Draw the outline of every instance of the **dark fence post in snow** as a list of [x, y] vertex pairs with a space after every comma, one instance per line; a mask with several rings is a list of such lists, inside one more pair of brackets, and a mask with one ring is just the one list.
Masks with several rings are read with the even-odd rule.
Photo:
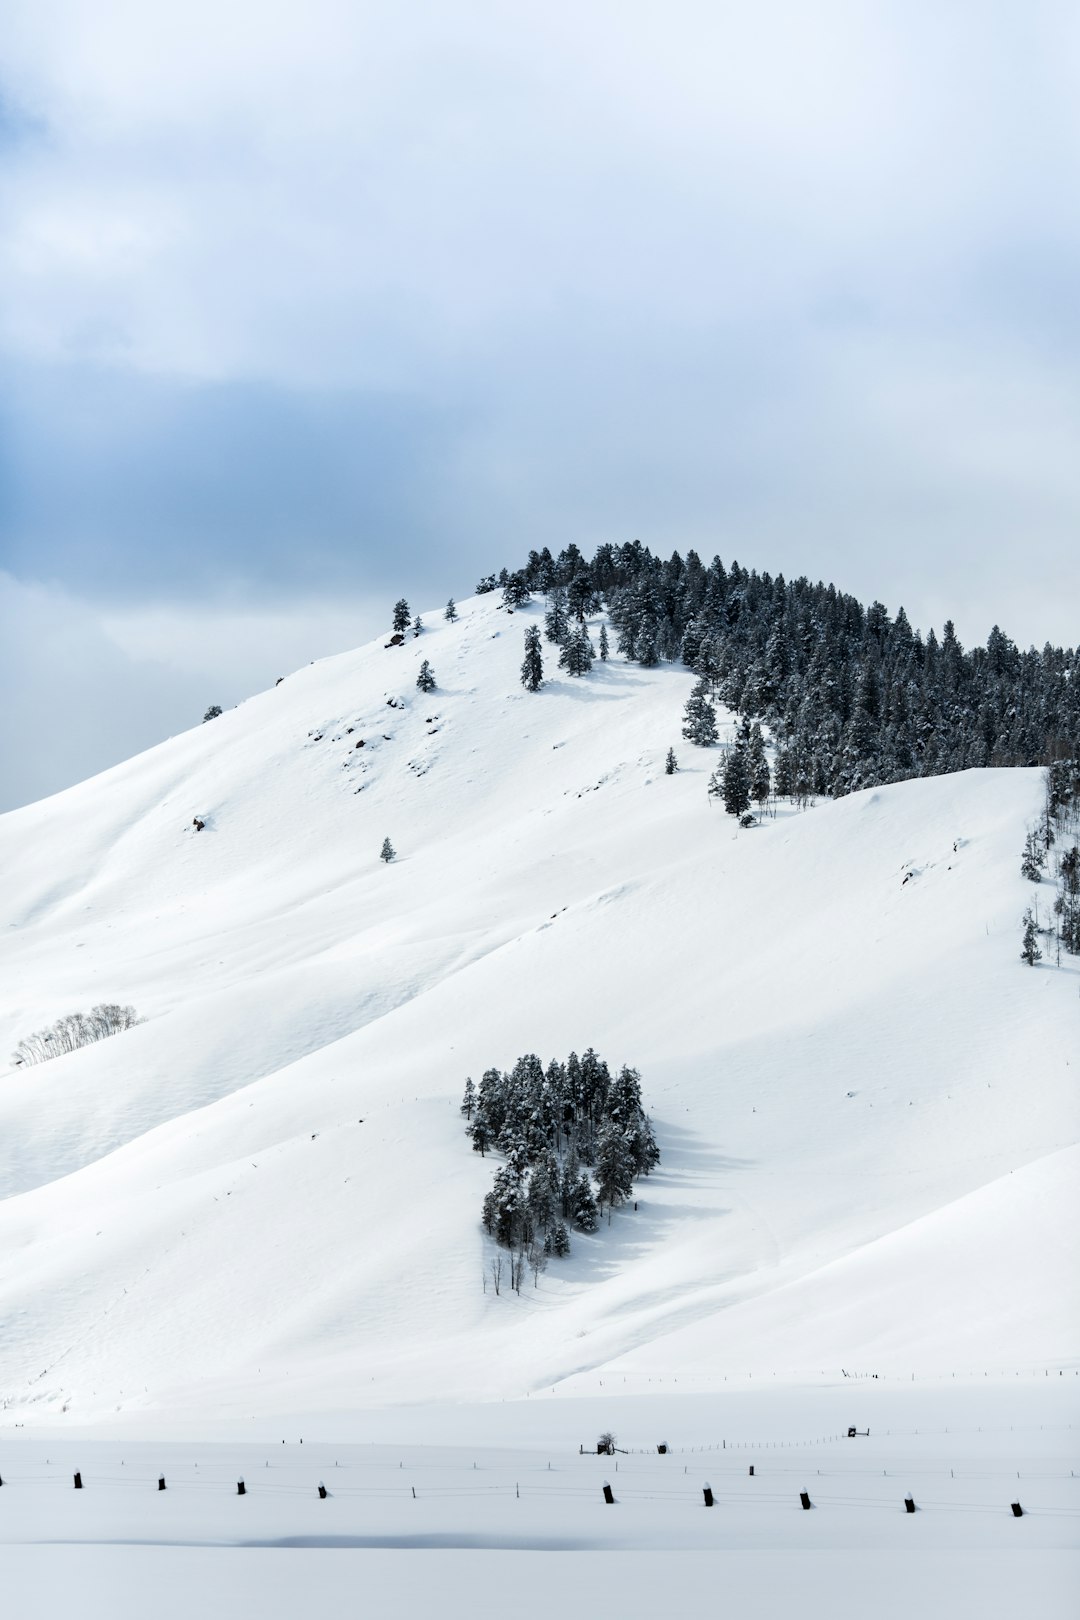
[[74, 1475], [74, 1488], [79, 1490], [83, 1489], [83, 1485], [80, 1471], [76, 1471]]
[[704, 1505], [710, 1509], [714, 1504], [714, 1499], [713, 1492], [710, 1485], [705, 1484], [703, 1488]]
[[809, 1495], [806, 1491], [802, 1491], [800, 1494], [801, 1507], [805, 1510], [809, 1510], [812, 1505]]
[[749, 1467], [749, 1477], [754, 1477], [755, 1473], [755, 1467], [752, 1463]]
[[658, 1443], [657, 1448], [658, 1453], [662, 1455], [666, 1454], [668, 1450], [668, 1447], [666, 1443]]
[[908, 1514], [912, 1514], [916, 1511], [913, 1497], [909, 1496], [905, 1498], [905, 1509]]
[[237, 1484], [237, 1493], [240, 1497], [246, 1494], [246, 1487], [245, 1482], [242, 1477]]
[[612, 1488], [608, 1482], [604, 1482], [603, 1487], [604, 1502], [611, 1506], [614, 1502], [614, 1498]]
[[159, 1492], [166, 1490], [166, 1481], [164, 1475], [159, 1476], [157, 1488]]
[[1013, 1516], [1018, 1518], [1023, 1516], [1023, 1510], [1021, 1505], [1018, 1501], [1011, 1504], [1011, 1509]]
[[318, 1494], [320, 1499], [326, 1499], [328, 1493], [324, 1483], [320, 1482], [318, 1486]]

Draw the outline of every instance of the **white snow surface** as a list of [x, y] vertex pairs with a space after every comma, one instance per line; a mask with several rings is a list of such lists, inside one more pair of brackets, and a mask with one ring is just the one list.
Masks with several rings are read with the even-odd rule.
[[[540, 605], [509, 614], [486, 595], [397, 649], [378, 643], [303, 669], [238, 708], [59, 796], [0, 818], [0, 1053], [58, 1016], [105, 1000], [132, 1003], [147, 1022], [100, 1044], [0, 1079], [0, 1422], [66, 1422], [197, 1412], [206, 1425], [275, 1414], [611, 1393], [836, 1380], [853, 1371], [899, 1380], [1075, 1374], [1078, 1312], [1072, 1241], [1078, 1225], [1078, 963], [1019, 962], [1020, 914], [1037, 894], [1019, 875], [1019, 850], [1042, 793], [1037, 771], [980, 771], [864, 792], [739, 832], [704, 790], [718, 754], [681, 743], [678, 720], [693, 677], [677, 667], [644, 670], [615, 659], [580, 681], [559, 677], [545, 643], [549, 683], [534, 696], [518, 684], [523, 632]], [[482, 1286], [488, 1248], [477, 1215], [494, 1166], [469, 1150], [458, 1108], [464, 1080], [535, 1049], [545, 1061], [588, 1046], [639, 1069], [663, 1158], [629, 1207], [518, 1296]], [[440, 684], [426, 698], [414, 686], [424, 656]], [[662, 772], [672, 742], [681, 770]], [[379, 862], [385, 834], [399, 858]]]

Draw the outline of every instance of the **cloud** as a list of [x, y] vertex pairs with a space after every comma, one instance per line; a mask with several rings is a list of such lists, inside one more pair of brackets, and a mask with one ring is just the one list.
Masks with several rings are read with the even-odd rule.
[[198, 723], [211, 702], [229, 707], [301, 665], [369, 638], [386, 622], [385, 607], [358, 596], [333, 602], [298, 599], [278, 611], [235, 603], [144, 606], [127, 603], [106, 606], [55, 587], [24, 584], [0, 572], [0, 619], [6, 627], [0, 646], [0, 683], [14, 698], [0, 709], [0, 757], [8, 764], [0, 787], [0, 812], [45, 797]]
[[1053, 0], [856, 3], [593, 0], [582, 6], [462, 0], [436, 7], [351, 0], [136, 4], [136, 0], [15, 0], [0, 43], [0, 277], [0, 514], [3, 566], [24, 583], [55, 581], [92, 608], [245, 600], [272, 617], [285, 599], [464, 594], [480, 572], [512, 562], [532, 545], [640, 538], [663, 551], [690, 546], [772, 571], [823, 577], [930, 624], [951, 615], [969, 642], [998, 621], [1020, 641], [1074, 641], [1080, 404], [1080, 217], [1061, 202], [1080, 193], [1080, 16]]

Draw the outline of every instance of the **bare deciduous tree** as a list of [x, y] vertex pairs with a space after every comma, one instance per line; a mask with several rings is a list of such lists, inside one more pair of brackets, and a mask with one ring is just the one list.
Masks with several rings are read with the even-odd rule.
[[17, 1066], [31, 1066], [114, 1035], [145, 1021], [138, 1017], [133, 1007], [116, 1004], [98, 1004], [88, 1013], [75, 1013], [63, 1016], [52, 1025], [34, 1032], [20, 1041], [12, 1055], [12, 1063]]

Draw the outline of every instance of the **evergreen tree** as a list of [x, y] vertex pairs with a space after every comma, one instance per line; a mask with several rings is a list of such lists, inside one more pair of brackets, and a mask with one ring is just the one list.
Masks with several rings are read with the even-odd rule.
[[702, 678], [695, 684], [684, 708], [682, 731], [683, 737], [697, 746], [708, 747], [717, 740], [715, 709], [709, 700], [707, 682]]
[[602, 622], [600, 627], [599, 636], [599, 656], [602, 662], [607, 662], [609, 655], [609, 639], [606, 624]]
[[459, 1111], [467, 1120], [471, 1120], [476, 1103], [476, 1089], [470, 1076], [466, 1081], [461, 1105]]
[[627, 1137], [621, 1122], [609, 1119], [599, 1133], [596, 1164], [597, 1194], [600, 1204], [616, 1208], [629, 1198], [632, 1191], [633, 1161]]
[[396, 852], [389, 837], [384, 838], [380, 853], [380, 859], [387, 864], [396, 858]]
[[1038, 835], [1034, 830], [1028, 829], [1021, 864], [1022, 876], [1035, 883], [1040, 882], [1045, 861], [1045, 854], [1039, 843]]
[[544, 1248], [545, 1253], [560, 1258], [564, 1257], [570, 1253], [570, 1240], [568, 1231], [563, 1221], [559, 1220], [545, 1233]]
[[503, 591], [503, 603], [509, 607], [515, 608], [524, 604], [531, 596], [524, 572], [518, 572], [511, 575], [507, 581]]
[[574, 1188], [569, 1214], [575, 1225], [582, 1231], [588, 1233], [595, 1232], [599, 1224], [599, 1211], [589, 1175], [582, 1169]]
[[525, 632], [524, 643], [525, 656], [521, 668], [520, 680], [528, 692], [539, 691], [544, 679], [540, 632], [537, 625], [529, 625]]
[[669, 775], [675, 774], [678, 768], [676, 756], [673, 747], [669, 747], [666, 757], [665, 764], [665, 773]]
[[655, 616], [651, 614], [644, 614], [633, 637], [633, 655], [636, 661], [644, 667], [656, 667], [661, 661], [660, 645], [660, 627]]
[[404, 633], [410, 624], [411, 612], [407, 599], [400, 598], [394, 606], [392, 623], [394, 633]]
[[436, 689], [436, 683], [434, 675], [428, 660], [423, 659], [416, 681], [417, 688], [426, 694]]
[[418, 613], [412, 621], [412, 630], [414, 638], [419, 636], [423, 630], [422, 619]]
[[729, 751], [723, 767], [722, 784], [722, 793], [724, 808], [727, 813], [741, 818], [750, 808], [750, 779], [748, 765], [748, 749], [740, 737]]
[[458, 615], [454, 599], [452, 597], [448, 600], [444, 614], [444, 619], [449, 622], [457, 621]]
[[769, 798], [771, 787], [770, 771], [763, 736], [759, 725], [756, 721], [751, 728], [747, 753], [747, 765], [751, 798], [760, 806], [764, 806]]
[[1033, 967], [1037, 961], [1041, 959], [1043, 954], [1038, 944], [1036, 926], [1030, 909], [1025, 912], [1023, 921], [1024, 925], [1021, 955], [1021, 959]]
[[558, 660], [559, 666], [572, 676], [583, 676], [591, 670], [594, 656], [592, 645], [585, 624], [580, 624], [577, 628], [571, 631]]
[[551, 592], [544, 622], [546, 639], [557, 645], [565, 646], [569, 636], [570, 621], [564, 591], [557, 587]]
[[203, 724], [220, 716], [223, 712], [222, 707], [215, 704], [208, 707], [203, 717]]

